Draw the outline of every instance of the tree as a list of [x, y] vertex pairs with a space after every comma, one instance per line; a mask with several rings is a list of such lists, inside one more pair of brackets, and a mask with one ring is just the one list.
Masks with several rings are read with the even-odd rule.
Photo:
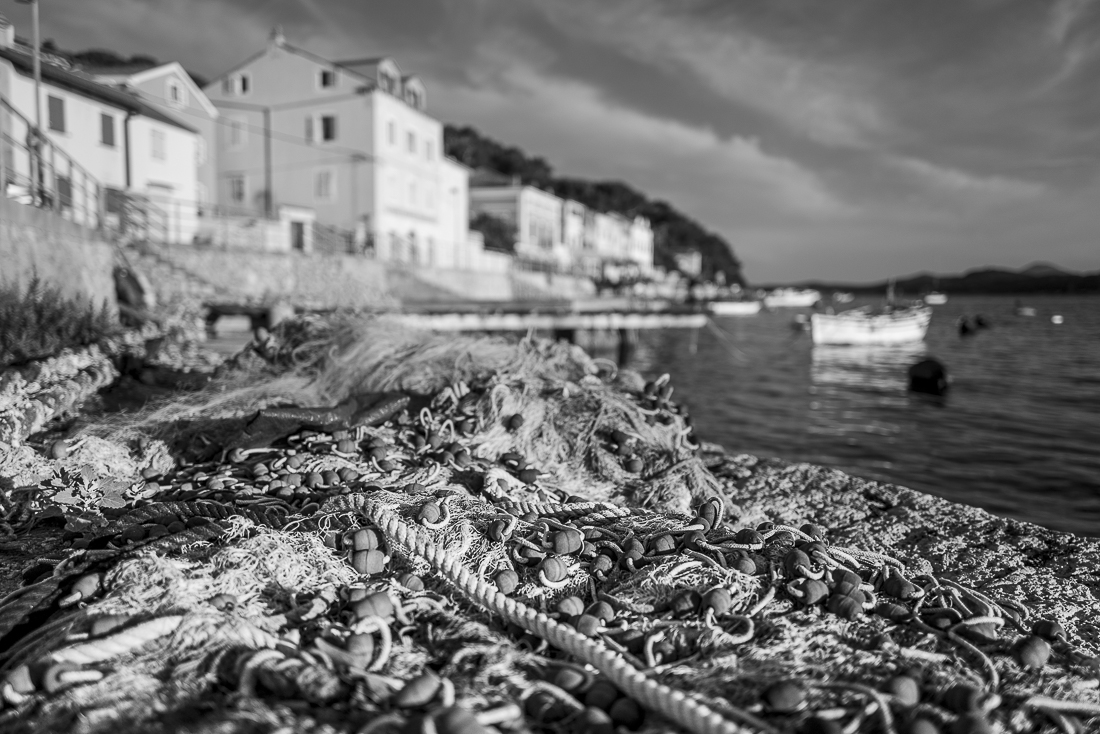
[[618, 212], [628, 216], [642, 216], [648, 219], [654, 231], [654, 264], [669, 270], [677, 269], [676, 253], [697, 251], [702, 254], [703, 266], [702, 277], [713, 280], [719, 272], [725, 274], [726, 282], [744, 284], [740, 263], [728, 242], [679, 211], [668, 202], [650, 199], [627, 184], [619, 181], [598, 181], [554, 176], [552, 166], [542, 158], [529, 156], [517, 147], [511, 147], [484, 136], [473, 127], [446, 125], [444, 131], [444, 147], [447, 155], [474, 169], [489, 169], [505, 175], [518, 177], [523, 183], [549, 191], [562, 198], [576, 200], [590, 209], [601, 212]]
[[501, 252], [514, 253], [516, 238], [516, 227], [511, 223], [483, 212], [477, 214], [470, 222], [469, 228], [479, 232], [484, 236], [485, 249]]

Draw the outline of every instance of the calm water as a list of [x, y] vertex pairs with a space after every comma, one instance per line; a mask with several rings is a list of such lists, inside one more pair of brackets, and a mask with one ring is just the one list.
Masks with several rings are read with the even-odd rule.
[[[631, 366], [650, 376], [670, 372], [678, 399], [689, 407], [700, 435], [733, 451], [833, 466], [859, 476], [895, 483], [1053, 528], [1100, 536], [1100, 297], [1050, 296], [1022, 299], [1037, 310], [1036, 317], [1015, 317], [1012, 297], [955, 297], [937, 308], [924, 344], [902, 347], [813, 347], [808, 335], [791, 328], [796, 309], [715, 321], [729, 340], [709, 330], [645, 332]], [[907, 367], [927, 354], [945, 363], [952, 383], [946, 399], [936, 399], [907, 393]], [[962, 314], [985, 316], [993, 325], [975, 336], [960, 338], [954, 322]], [[1062, 325], [1051, 323], [1054, 313], [1065, 317]]]

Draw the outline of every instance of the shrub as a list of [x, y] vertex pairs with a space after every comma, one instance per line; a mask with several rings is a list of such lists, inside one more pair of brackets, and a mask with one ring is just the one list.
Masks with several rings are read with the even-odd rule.
[[24, 290], [9, 284], [0, 285], [0, 369], [55, 355], [64, 349], [85, 346], [96, 342], [118, 330], [117, 324], [106, 305], [98, 307], [84, 299], [66, 297], [58, 287], [44, 283], [38, 276], [34, 276]]

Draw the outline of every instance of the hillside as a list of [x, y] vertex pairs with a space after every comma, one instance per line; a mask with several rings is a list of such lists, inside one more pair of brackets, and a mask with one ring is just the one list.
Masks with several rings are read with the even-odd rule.
[[[1072, 273], [1046, 263], [1035, 263], [1017, 271], [1001, 268], [988, 267], [971, 270], [961, 275], [936, 275], [924, 273], [896, 279], [896, 287], [899, 293], [914, 294], [935, 290], [951, 294], [1019, 294], [1054, 293], [1100, 293], [1100, 271], [1091, 273]], [[838, 290], [861, 292], [885, 292], [887, 281], [861, 284], [847, 284], [813, 281], [798, 285], [827, 291]]]
[[519, 148], [505, 145], [483, 135], [475, 127], [446, 125], [444, 136], [446, 154], [474, 169], [490, 169], [505, 175], [518, 177], [522, 182], [579, 202], [594, 210], [602, 212], [617, 211], [629, 216], [641, 215], [649, 219], [654, 231], [655, 264], [670, 270], [677, 269], [675, 258], [676, 253], [696, 251], [702, 254], [704, 278], [713, 279], [718, 272], [724, 272], [727, 282], [744, 284], [741, 265], [728, 242], [678, 210], [668, 202], [652, 199], [625, 183], [617, 181], [597, 181], [555, 176], [552, 166], [543, 158], [529, 155]]

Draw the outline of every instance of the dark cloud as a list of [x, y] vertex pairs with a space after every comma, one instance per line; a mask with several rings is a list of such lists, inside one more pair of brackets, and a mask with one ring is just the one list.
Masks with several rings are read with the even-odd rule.
[[[730, 239], [755, 280], [775, 280], [811, 276], [867, 278], [926, 269], [955, 270], [984, 264], [1021, 265], [1040, 257], [1080, 269], [1100, 269], [1094, 245], [1100, 157], [1100, 97], [1093, 88], [1100, 72], [1100, 4], [1091, 0], [847, 0], [838, 3], [809, 0], [602, 0], [595, 4], [564, 0], [416, 0], [360, 2], [349, 0], [52, 0], [42, 5], [44, 34], [69, 49], [100, 47], [176, 61], [213, 78], [261, 48], [272, 25], [281, 24], [292, 42], [333, 59], [386, 53], [427, 80], [432, 111], [443, 120], [474, 124], [487, 133], [544, 156], [565, 174], [623, 179], [681, 206]], [[4, 8], [24, 34], [29, 20], [25, 6]]]

